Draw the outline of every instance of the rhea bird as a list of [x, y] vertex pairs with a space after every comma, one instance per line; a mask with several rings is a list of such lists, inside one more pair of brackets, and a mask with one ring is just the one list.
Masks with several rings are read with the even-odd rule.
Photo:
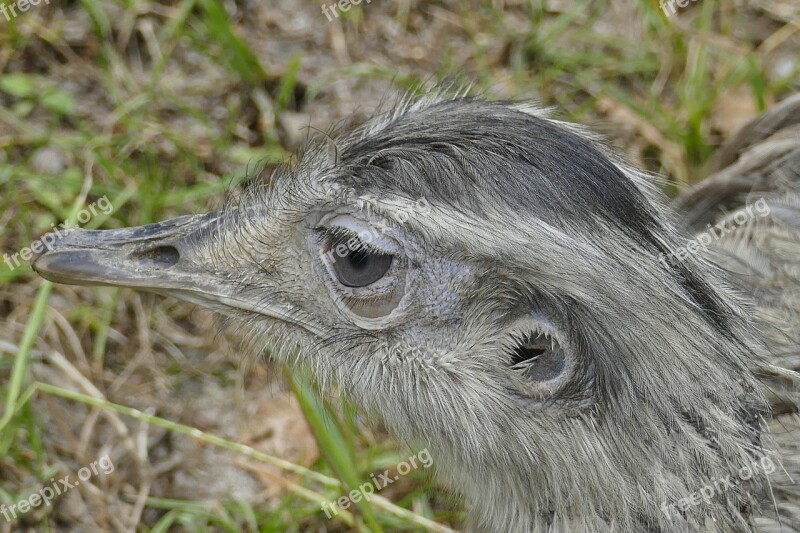
[[[298, 160], [253, 182], [239, 200], [214, 213], [181, 217], [146, 226], [104, 231], [70, 230], [34, 260], [33, 266], [43, 277], [61, 283], [117, 285], [156, 291], [214, 309], [247, 323], [279, 360], [310, 368], [323, 385], [334, 383], [367, 412], [381, 418], [400, 441], [425, 443], [434, 460], [438, 478], [467, 501], [470, 530], [492, 532], [551, 532], [800, 531], [800, 491], [788, 477], [800, 473], [800, 425], [797, 418], [797, 308], [798, 204], [791, 178], [762, 190], [771, 212], [714, 232], [714, 242], [692, 247], [681, 215], [661, 198], [658, 180], [634, 168], [582, 127], [553, 119], [547, 112], [523, 103], [441, 95], [405, 100], [349, 133], [312, 140]], [[781, 164], [769, 162], [796, 180], [800, 151], [796, 135]], [[704, 207], [733, 217], [743, 204]], [[691, 191], [683, 205], [699, 206]]]

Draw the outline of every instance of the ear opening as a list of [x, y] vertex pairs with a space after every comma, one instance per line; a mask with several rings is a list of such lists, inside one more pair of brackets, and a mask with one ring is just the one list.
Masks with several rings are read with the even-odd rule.
[[561, 340], [561, 336], [557, 332], [550, 324], [526, 318], [514, 325], [504, 343], [504, 355], [512, 372], [523, 381], [525, 391], [534, 397], [545, 398], [553, 395], [569, 381], [575, 365], [574, 357]]
[[550, 381], [557, 378], [564, 370], [566, 365], [566, 358], [560, 344], [547, 334], [540, 332], [530, 332], [517, 341], [511, 354], [511, 367], [521, 372], [529, 379], [539, 382]]

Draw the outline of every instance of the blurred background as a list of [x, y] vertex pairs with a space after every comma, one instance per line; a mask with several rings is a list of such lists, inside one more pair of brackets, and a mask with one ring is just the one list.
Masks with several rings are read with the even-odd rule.
[[[0, 531], [443, 531], [462, 527], [463, 513], [455, 499], [433, 484], [428, 470], [417, 468], [380, 492], [389, 502], [355, 505], [328, 520], [319, 503], [396, 466], [417, 450], [392, 442], [380, 425], [365, 423], [356, 411], [337, 401], [335, 390], [319, 394], [313, 383], [272, 363], [254, 346], [242, 345], [237, 329], [190, 305], [130, 290], [53, 286], [34, 275], [20, 253], [56, 225], [69, 221], [88, 228], [117, 228], [215, 208], [261, 170], [268, 172], [299, 148], [308, 134], [366, 116], [404, 91], [421, 92], [443, 80], [471, 83], [474, 92], [501, 98], [533, 100], [554, 108], [558, 117], [590, 125], [639, 167], [667, 176], [667, 195], [703, 178], [719, 144], [752, 117], [800, 88], [800, 4], [795, 0], [679, 0], [659, 2], [655, 0], [367, 1], [333, 10], [333, 0], [80, 0], [4, 0], [0, 12], [0, 253], [7, 254], [0, 266], [0, 503], [9, 506], [106, 456], [114, 463], [114, 473], [97, 472], [50, 503], [0, 519]], [[87, 205], [112, 206], [85, 217]]]

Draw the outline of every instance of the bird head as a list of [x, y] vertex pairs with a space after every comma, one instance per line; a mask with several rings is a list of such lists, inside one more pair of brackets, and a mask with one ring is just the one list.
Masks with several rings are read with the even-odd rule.
[[333, 383], [370, 413], [380, 416], [399, 439], [424, 441], [444, 482], [466, 496], [474, 529], [493, 531], [607, 530], [626, 531], [677, 531], [700, 523], [726, 531], [745, 527], [752, 488], [728, 487], [683, 510], [673, 504], [711, 482], [729, 476], [764, 454], [761, 418], [769, 413], [763, 388], [751, 369], [764, 350], [742, 303], [711, 264], [697, 254], [679, 260], [669, 253], [684, 242], [647, 176], [629, 167], [584, 130], [525, 105], [463, 97], [407, 101], [348, 134], [313, 141], [296, 161], [254, 182], [236, 202], [215, 213], [182, 217], [142, 227], [103, 231], [70, 230], [57, 238], [32, 264], [41, 275], [56, 282], [129, 286], [160, 292], [220, 311], [246, 323], [275, 357], [310, 369], [324, 386]]

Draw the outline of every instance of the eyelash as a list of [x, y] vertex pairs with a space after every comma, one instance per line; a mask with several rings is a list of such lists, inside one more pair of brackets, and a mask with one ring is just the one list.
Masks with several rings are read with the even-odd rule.
[[344, 239], [343, 243], [354, 237], [359, 239], [363, 245], [363, 248], [367, 253], [381, 255], [391, 255], [391, 254], [365, 241], [361, 240], [358, 234], [348, 229], [335, 226], [326, 227], [317, 227], [313, 229], [320, 237], [320, 242], [327, 244], [328, 240], [334, 241], [340, 239]]

